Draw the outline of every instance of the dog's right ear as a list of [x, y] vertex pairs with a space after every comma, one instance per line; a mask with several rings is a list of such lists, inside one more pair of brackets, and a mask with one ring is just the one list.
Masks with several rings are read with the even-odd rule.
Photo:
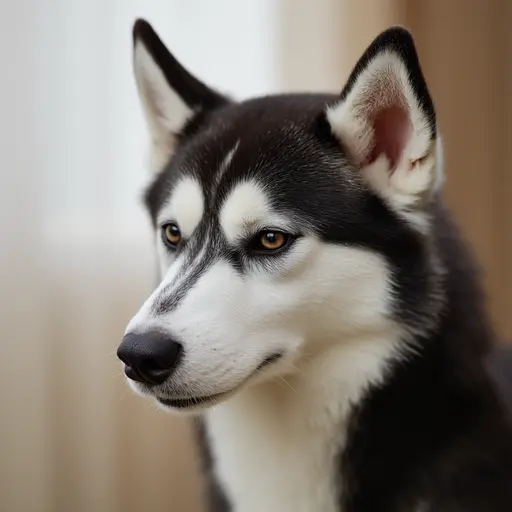
[[143, 107], [151, 138], [151, 167], [155, 170], [160, 170], [168, 161], [185, 129], [193, 125], [200, 116], [221, 106], [228, 103], [228, 99], [212, 90], [189, 73], [172, 55], [148, 22], [139, 18], [135, 23], [133, 29], [133, 47], [134, 70], [138, 91]]
[[332, 130], [369, 186], [391, 206], [412, 221], [424, 223], [425, 206], [429, 204], [431, 197], [437, 193], [443, 181], [440, 159], [441, 149], [434, 106], [420, 64], [413, 37], [405, 28], [392, 27], [375, 38], [357, 63], [344, 88], [338, 101], [327, 109], [327, 118]]

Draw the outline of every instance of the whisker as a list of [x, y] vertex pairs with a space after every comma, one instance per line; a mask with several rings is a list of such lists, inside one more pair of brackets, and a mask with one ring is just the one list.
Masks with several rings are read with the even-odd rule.
[[298, 367], [292, 363], [289, 363], [291, 367], [295, 369], [298, 373], [302, 373], [302, 370]]
[[285, 387], [281, 381], [280, 382], [281, 377], [273, 377], [271, 380], [272, 383], [276, 383], [277, 384], [283, 389], [285, 389]]
[[285, 384], [295, 393], [297, 393], [296, 389], [284, 378], [280, 376], [279, 375], [279, 380], [283, 382]]

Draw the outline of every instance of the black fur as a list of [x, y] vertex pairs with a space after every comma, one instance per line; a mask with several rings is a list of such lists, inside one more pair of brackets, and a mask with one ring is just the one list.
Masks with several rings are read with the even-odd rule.
[[[512, 509], [512, 436], [508, 417], [484, 368], [484, 360], [494, 340], [485, 314], [476, 271], [470, 257], [438, 196], [428, 205], [433, 221], [432, 236], [423, 236], [397, 216], [364, 182], [357, 168], [343, 148], [343, 141], [336, 140], [324, 115], [325, 107], [341, 98], [334, 95], [287, 95], [266, 97], [237, 104], [230, 103], [190, 76], [171, 56], [148, 25], [139, 21], [134, 29], [135, 37], [142, 37], [163, 68], [169, 82], [188, 104], [208, 107], [185, 127], [174, 156], [148, 189], [145, 200], [153, 220], [180, 175], [192, 172], [207, 192], [204, 224], [189, 244], [190, 257], [200, 249], [205, 231], [215, 232], [219, 205], [225, 193], [243, 176], [251, 175], [266, 186], [275, 206], [296, 218], [297, 231], [312, 230], [326, 242], [365, 247], [384, 255], [393, 273], [396, 299], [394, 314], [418, 333], [414, 341], [418, 351], [391, 369], [384, 384], [370, 389], [352, 412], [346, 450], [339, 456], [337, 480], [343, 490], [339, 512], [413, 512], [423, 500], [429, 512], [505, 512]], [[434, 107], [424, 80], [411, 36], [402, 29], [393, 29], [378, 37], [362, 57], [341, 95], [342, 100], [354, 84], [356, 77], [374, 56], [385, 49], [398, 53], [407, 65], [413, 89], [434, 130], [436, 121]], [[211, 498], [211, 512], [231, 512], [229, 502], [215, 482], [214, 470], [202, 426], [199, 430]], [[210, 254], [229, 259], [241, 272], [252, 263], [239, 254], [228, 254], [222, 238], [213, 238]], [[240, 140], [240, 146], [218, 184], [215, 175], [226, 154]], [[159, 308], [173, 307], [171, 303], [162, 303]]]

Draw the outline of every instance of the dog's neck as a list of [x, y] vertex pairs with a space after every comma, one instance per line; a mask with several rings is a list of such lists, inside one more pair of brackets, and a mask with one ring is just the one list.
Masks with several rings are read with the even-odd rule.
[[338, 465], [345, 441], [351, 406], [358, 403], [369, 386], [381, 382], [390, 360], [396, 356], [396, 341], [369, 338], [331, 346], [301, 368], [301, 372], [285, 379], [249, 387], [207, 414], [206, 423], [217, 478], [232, 503], [234, 512], [294, 510], [298, 512], [316, 510], [325, 512], [338, 511], [343, 490], [340, 486]]

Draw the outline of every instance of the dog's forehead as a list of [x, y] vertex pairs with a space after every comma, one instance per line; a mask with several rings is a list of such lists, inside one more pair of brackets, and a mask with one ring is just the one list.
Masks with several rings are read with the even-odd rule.
[[322, 114], [328, 97], [322, 96], [270, 97], [229, 106], [214, 115], [207, 125], [182, 143], [168, 166], [157, 178], [150, 188], [146, 197], [151, 214], [156, 223], [163, 208], [168, 208], [169, 202], [177, 202], [195, 218], [207, 211], [214, 211], [219, 215], [224, 202], [230, 218], [238, 216], [248, 216], [252, 213], [271, 208], [305, 211], [310, 207], [314, 208], [314, 198], [325, 200], [328, 192], [338, 188], [338, 200], [350, 184], [354, 176], [344, 170], [347, 160], [339, 143], [334, 140]]

